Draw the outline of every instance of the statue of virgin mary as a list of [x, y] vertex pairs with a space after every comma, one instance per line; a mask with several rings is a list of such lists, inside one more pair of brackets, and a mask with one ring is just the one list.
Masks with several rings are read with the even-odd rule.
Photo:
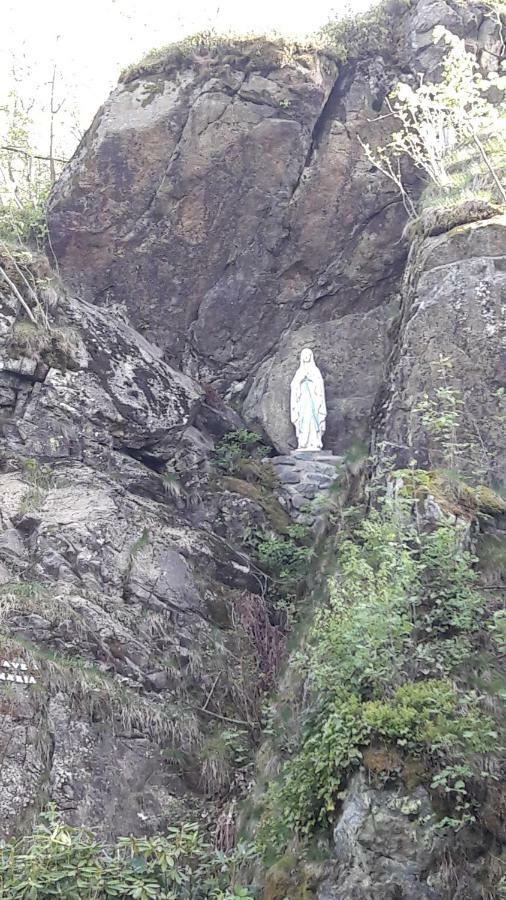
[[326, 415], [326, 409], [324, 385], [321, 373], [314, 361], [312, 349], [306, 348], [301, 351], [300, 364], [291, 383], [291, 421], [295, 428], [298, 441], [298, 449], [313, 451], [322, 450], [322, 438], [325, 431]]

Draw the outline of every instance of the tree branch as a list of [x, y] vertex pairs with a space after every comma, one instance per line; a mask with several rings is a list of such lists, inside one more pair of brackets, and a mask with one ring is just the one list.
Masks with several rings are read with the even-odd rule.
[[[31, 158], [45, 161], [50, 162], [51, 158], [48, 156], [40, 155], [32, 153], [23, 149], [7, 145], [1, 145], [0, 150], [1, 150], [22, 155]], [[54, 161], [64, 164], [68, 163], [68, 159], [54, 157]]]

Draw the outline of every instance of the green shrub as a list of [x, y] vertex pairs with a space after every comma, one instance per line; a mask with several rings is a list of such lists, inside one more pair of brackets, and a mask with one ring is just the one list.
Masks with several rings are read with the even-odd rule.
[[265, 455], [267, 449], [261, 440], [261, 436], [244, 428], [227, 432], [216, 445], [214, 449], [214, 461], [218, 470], [231, 475], [239, 473], [240, 465], [241, 462], [248, 459], [255, 451], [257, 455]]
[[48, 900], [55, 897], [84, 900], [105, 900], [109, 898], [140, 900], [163, 898], [170, 900], [204, 900], [209, 897], [218, 900], [245, 900], [252, 895], [237, 883], [237, 868], [242, 859], [251, 857], [251, 849], [243, 844], [230, 854], [216, 853], [206, 842], [195, 825], [186, 825], [179, 828], [169, 828], [167, 834], [150, 838], [122, 837], [111, 848], [98, 841], [91, 831], [66, 825], [51, 811], [42, 816], [31, 835], [14, 839], [0, 846], [0, 896], [14, 900]]
[[475, 697], [467, 697], [457, 692], [451, 683], [443, 680], [429, 679], [415, 683], [410, 682], [398, 688], [391, 699], [384, 701], [374, 701], [364, 704], [363, 711], [364, 720], [373, 735], [393, 741], [400, 746], [406, 746], [411, 750], [464, 748], [470, 751], [487, 752], [494, 748], [497, 737], [491, 720], [477, 712]]
[[259, 562], [267, 571], [283, 581], [297, 581], [302, 575], [307, 561], [311, 555], [312, 551], [309, 547], [300, 545], [289, 533], [287, 537], [267, 537], [259, 541], [256, 545], [256, 552]]

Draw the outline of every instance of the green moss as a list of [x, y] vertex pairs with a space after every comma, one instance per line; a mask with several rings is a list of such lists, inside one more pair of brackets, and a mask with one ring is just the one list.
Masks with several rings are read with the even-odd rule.
[[471, 486], [460, 479], [449, 477], [443, 473], [433, 472], [430, 479], [430, 489], [436, 501], [440, 502], [442, 507], [458, 516], [465, 517], [491, 517], [502, 515], [506, 510], [506, 501], [492, 489], [484, 485]]
[[431, 494], [443, 511], [460, 518], [488, 518], [503, 515], [506, 511], [506, 502], [501, 495], [486, 485], [471, 485], [451, 473], [437, 470], [401, 470], [397, 473], [405, 480], [401, 495], [418, 499], [423, 499]]
[[243, 479], [231, 476], [225, 476], [218, 480], [218, 484], [225, 489], [251, 500], [259, 504], [265, 513], [268, 523], [275, 532], [279, 534], [286, 534], [291, 524], [291, 520], [277, 499], [264, 488], [260, 485], [252, 483]]
[[263, 896], [264, 900], [311, 900], [315, 895], [308, 885], [307, 878], [301, 870], [301, 863], [294, 862], [293, 868], [287, 871], [283, 865], [277, 864], [269, 869], [265, 877], [265, 883]]

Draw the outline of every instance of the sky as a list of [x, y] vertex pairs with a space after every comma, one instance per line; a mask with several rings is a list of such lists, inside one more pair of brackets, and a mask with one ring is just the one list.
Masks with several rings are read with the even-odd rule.
[[56, 65], [55, 94], [56, 105], [64, 101], [58, 117], [58, 131], [61, 153], [71, 155], [79, 135], [89, 125], [94, 114], [116, 83], [121, 69], [140, 58], [150, 49], [170, 43], [195, 32], [212, 28], [219, 32], [251, 32], [276, 31], [297, 37], [309, 34], [334, 16], [344, 14], [349, 8], [358, 13], [373, 4], [374, 0], [232, 0], [89, 0], [78, 4], [69, 0], [3, 0], [0, 42], [0, 106], [5, 102], [5, 96], [12, 84], [10, 73], [14, 63], [17, 79], [16, 88], [28, 104], [34, 100], [30, 114], [35, 123], [32, 128], [38, 151], [45, 152], [47, 141], [47, 107], [53, 70]]

